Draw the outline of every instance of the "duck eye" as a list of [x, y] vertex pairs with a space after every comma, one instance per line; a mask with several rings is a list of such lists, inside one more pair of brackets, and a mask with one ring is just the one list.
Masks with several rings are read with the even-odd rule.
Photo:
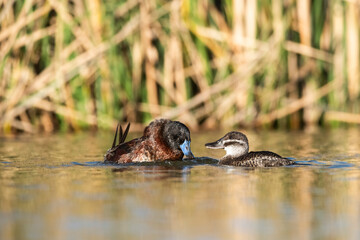
[[178, 142], [180, 139], [181, 138], [177, 135], [173, 135], [172, 137], [174, 141]]

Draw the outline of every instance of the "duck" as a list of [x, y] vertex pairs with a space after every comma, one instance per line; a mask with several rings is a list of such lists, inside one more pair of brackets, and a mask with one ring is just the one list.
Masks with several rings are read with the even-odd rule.
[[119, 143], [116, 144], [119, 125], [117, 126], [112, 146], [106, 153], [104, 156], [104, 163], [115, 163], [119, 164], [123, 163], [140, 162], [150, 162], [170, 160], [181, 160], [185, 156], [190, 159], [195, 158], [190, 147], [191, 141], [189, 129], [182, 123], [178, 121], [174, 121], [167, 119], [156, 119], [149, 124], [144, 130], [143, 135], [139, 138], [132, 139], [131, 141], [125, 142], [130, 126], [130, 122], [127, 126], [124, 133], [120, 125]]
[[235, 131], [233, 131], [228, 133], [217, 141], [205, 144], [205, 147], [212, 149], [224, 149], [227, 154], [220, 159], [219, 164], [224, 165], [238, 166], [249, 167], [277, 167], [282, 166], [293, 165], [295, 162], [287, 158], [284, 158], [277, 154], [273, 152], [267, 151], [261, 151], [249, 152], [249, 143], [247, 138], [245, 134]]

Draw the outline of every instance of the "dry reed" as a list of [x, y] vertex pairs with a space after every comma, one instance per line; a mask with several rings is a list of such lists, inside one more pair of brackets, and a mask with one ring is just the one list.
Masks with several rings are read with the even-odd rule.
[[101, 2], [97, 0], [84, 0], [64, 1], [54, 0], [12, 1], [0, 1], [0, 133], [23, 131], [33, 133], [41, 131], [52, 132], [58, 130], [115, 127], [117, 121], [133, 121], [136, 130], [153, 118], [164, 117], [183, 121], [193, 129], [237, 126], [299, 128], [330, 125], [335, 127], [344, 124], [360, 124], [359, 26], [359, 1], [281, 1], [261, 2], [246, 0], [236, 0], [223, 2], [199, 0], [145, 1]]

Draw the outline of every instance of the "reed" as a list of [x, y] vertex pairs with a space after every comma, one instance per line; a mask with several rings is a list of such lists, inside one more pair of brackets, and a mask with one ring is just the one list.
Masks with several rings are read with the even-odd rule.
[[358, 19], [360, 2], [355, 0], [312, 1], [308, 0], [296, 1], [257, 1], [243, 0], [221, 1], [191, 0], [144, 0], [113, 1], [83, 0], [64, 1], [60, 0], [0, 0], [0, 133], [19, 132], [46, 132], [100, 128], [114, 128], [117, 122], [132, 121], [133, 130], [139, 130], [153, 118], [165, 117], [182, 121], [194, 130], [201, 128], [230, 127], [249, 127], [310, 128], [318, 126], [335, 127], [360, 123], [359, 27]]

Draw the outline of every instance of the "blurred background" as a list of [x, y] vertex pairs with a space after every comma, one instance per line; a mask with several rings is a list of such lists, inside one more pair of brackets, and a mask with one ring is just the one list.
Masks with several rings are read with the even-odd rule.
[[0, 134], [24, 132], [30, 133], [114, 128], [118, 122], [132, 122], [132, 130], [139, 130], [152, 119], [160, 117], [181, 120], [193, 130], [236, 127], [253, 128], [312, 129], [320, 126], [330, 128], [360, 124], [359, 35], [359, 11], [360, 1], [352, 0], [309, 1], [281, 0], [264, 1], [242, 0], [186, 0], [182, 1], [142, 0], [115, 1], [85, 0], [0, 0]]

